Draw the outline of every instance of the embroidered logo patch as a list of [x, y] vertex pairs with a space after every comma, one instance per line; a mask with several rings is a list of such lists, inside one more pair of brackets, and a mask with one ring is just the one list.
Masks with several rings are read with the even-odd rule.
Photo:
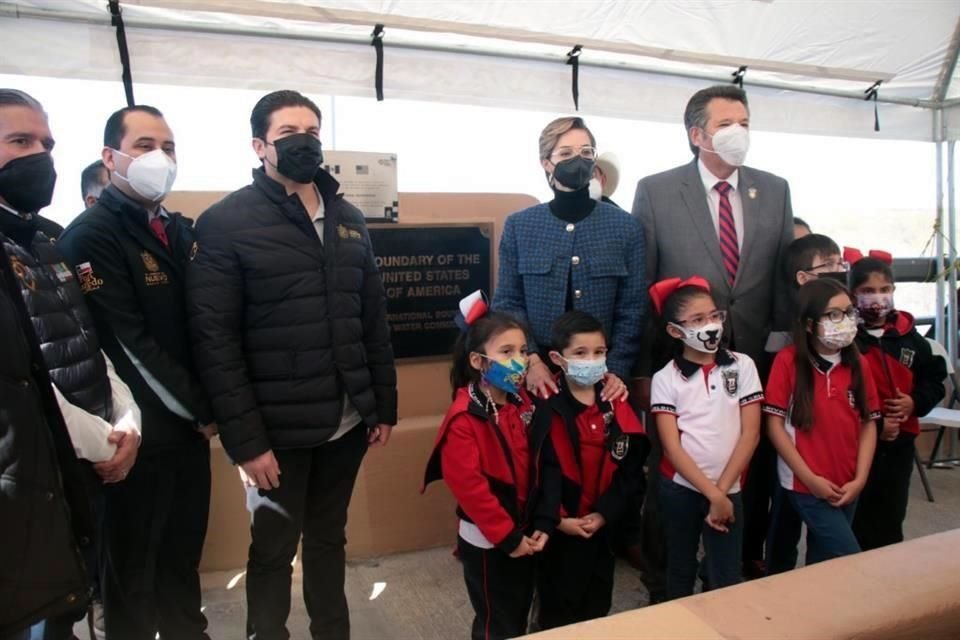
[[916, 353], [914, 350], [906, 348], [902, 348], [900, 354], [900, 363], [909, 368], [912, 366]]
[[141, 257], [146, 270], [145, 277], [145, 284], [149, 286], [168, 284], [168, 277], [166, 273], [160, 271], [160, 267], [155, 257], [149, 251], [141, 251]]
[[337, 226], [337, 230], [338, 234], [341, 239], [345, 239], [362, 240], [362, 234], [358, 231], [354, 229], [349, 228], [341, 224]]
[[847, 395], [849, 404], [851, 408], [856, 409], [856, 400], [854, 392], [852, 389], [848, 389]]
[[105, 284], [103, 280], [95, 276], [91, 265], [88, 261], [77, 265], [76, 270], [77, 276], [79, 280], [81, 290], [84, 294], [88, 294], [100, 289]]
[[10, 256], [10, 261], [12, 269], [18, 278], [23, 284], [27, 288], [32, 291], [36, 291], [36, 282], [33, 273], [17, 258], [13, 256]]
[[736, 368], [730, 368], [728, 369], [723, 369], [721, 373], [722, 376], [723, 386], [728, 395], [735, 397], [737, 395], [739, 384], [739, 370]]
[[59, 263], [54, 265], [53, 264], [53, 269], [60, 283], [64, 283], [73, 279], [73, 275], [68, 266], [64, 263]]
[[198, 252], [198, 244], [195, 240], [191, 247], [191, 249], [189, 255], [189, 261], [193, 261], [196, 256]]
[[628, 453], [629, 449], [629, 437], [625, 434], [620, 434], [613, 442], [610, 451], [613, 458], [618, 461], [624, 460]]

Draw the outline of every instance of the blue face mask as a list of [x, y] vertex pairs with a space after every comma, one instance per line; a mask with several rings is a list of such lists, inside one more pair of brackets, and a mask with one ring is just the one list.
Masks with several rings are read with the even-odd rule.
[[496, 360], [485, 355], [478, 354], [490, 361], [490, 365], [483, 373], [483, 379], [491, 385], [508, 393], [517, 394], [526, 369], [526, 358], [516, 357], [506, 360]]
[[603, 379], [607, 372], [606, 358], [596, 359], [570, 359], [564, 358], [567, 365], [566, 374], [567, 378], [574, 383], [581, 386], [593, 386]]

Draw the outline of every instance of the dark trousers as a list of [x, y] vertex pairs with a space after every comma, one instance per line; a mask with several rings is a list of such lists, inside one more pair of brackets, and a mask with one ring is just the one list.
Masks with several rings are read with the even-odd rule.
[[697, 555], [701, 539], [705, 550], [704, 562], [705, 576], [713, 590], [742, 582], [742, 566], [741, 557], [743, 526], [743, 504], [740, 494], [732, 494], [728, 496], [733, 504], [735, 521], [728, 525], [730, 531], [725, 533], [717, 531], [706, 524], [705, 519], [709, 512], [709, 500], [700, 493], [664, 478], [659, 484], [660, 506], [667, 543], [667, 598], [671, 600], [692, 595], [699, 566]]
[[787, 490], [782, 488], [778, 481], [772, 503], [766, 550], [766, 567], [768, 576], [793, 570], [796, 566], [798, 559], [798, 547], [802, 533], [803, 521], [793, 507], [787, 495]]
[[471, 640], [504, 640], [525, 635], [534, 586], [534, 562], [532, 557], [513, 558], [499, 549], [480, 549], [458, 537], [458, 556], [462, 564], [467, 592], [475, 613], [471, 631]]
[[747, 571], [752, 574], [756, 567], [762, 563], [764, 558], [764, 545], [769, 533], [771, 502], [775, 486], [777, 456], [774, 448], [765, 434], [761, 434], [760, 440], [749, 464], [747, 478], [742, 489], [742, 496], [744, 513], [742, 558]]
[[834, 507], [826, 501], [809, 494], [786, 490], [785, 492], [793, 507], [807, 526], [807, 548], [806, 565], [810, 565], [823, 561], [859, 552], [860, 548], [853, 533], [851, 525], [856, 509], [856, 502], [841, 508]]
[[915, 459], [913, 436], [904, 436], [892, 442], [878, 441], [869, 477], [864, 489], [859, 498], [853, 524], [853, 530], [862, 550], [868, 550], [904, 541], [903, 525], [906, 515], [910, 483]]
[[160, 454], [140, 455], [124, 482], [104, 486], [103, 547], [104, 568], [101, 581], [106, 633], [112, 640], [153, 640], [158, 632], [163, 640], [207, 640], [205, 616], [201, 612], [201, 593], [198, 569], [207, 529], [211, 484], [209, 444], [201, 439]]
[[606, 616], [611, 608], [614, 582], [615, 557], [610, 546], [610, 532], [603, 528], [588, 539], [567, 535], [557, 530], [549, 540], [544, 551], [537, 558], [537, 588], [540, 606], [538, 620], [540, 629], [544, 630]]
[[291, 604], [292, 563], [302, 536], [303, 595], [310, 621], [310, 636], [316, 640], [347, 640], [350, 634], [349, 613], [344, 588], [347, 511], [360, 465], [367, 448], [367, 430], [360, 424], [335, 441], [311, 448], [274, 451], [281, 472], [279, 488], [270, 490], [247, 488], [247, 505], [252, 521], [246, 580], [248, 638], [258, 640], [286, 639], [290, 637], [286, 624]]
[[[666, 537], [663, 530], [658, 485], [666, 480], [658, 470], [663, 453], [655, 425], [647, 430], [652, 445], [647, 462], [647, 483], [642, 512], [640, 542], [642, 557], [642, 581], [649, 594], [650, 605], [662, 602], [666, 599], [666, 578], [667, 556]], [[651, 419], [647, 424], [653, 424]]]

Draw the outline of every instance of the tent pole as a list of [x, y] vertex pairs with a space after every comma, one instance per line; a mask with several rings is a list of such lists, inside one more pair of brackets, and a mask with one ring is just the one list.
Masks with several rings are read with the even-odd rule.
[[947, 280], [949, 284], [947, 291], [947, 316], [946, 320], [947, 334], [947, 340], [946, 344], [951, 361], [955, 366], [958, 358], [957, 345], [958, 340], [957, 307], [957, 281], [956, 264], [957, 260], [956, 239], [956, 230], [955, 151], [956, 141], [950, 140], [947, 144], [947, 223], [946, 237], [947, 249], [949, 255]]
[[934, 263], [937, 276], [935, 284], [936, 288], [936, 308], [935, 335], [938, 341], [946, 346], [947, 342], [944, 313], [945, 299], [945, 283], [942, 275], [945, 268], [943, 256], [943, 237], [942, 233], [944, 217], [943, 162], [942, 122], [943, 116], [942, 110], [938, 109], [933, 111], [933, 137], [935, 141], [936, 159], [936, 219], [934, 231]]

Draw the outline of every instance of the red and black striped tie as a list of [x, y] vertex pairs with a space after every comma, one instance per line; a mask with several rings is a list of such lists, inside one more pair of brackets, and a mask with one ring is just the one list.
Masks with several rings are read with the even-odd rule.
[[720, 181], [713, 187], [719, 194], [719, 235], [720, 247], [729, 284], [732, 286], [735, 280], [739, 261], [739, 255], [738, 238], [731, 204], [728, 196], [733, 187], [727, 181]]

